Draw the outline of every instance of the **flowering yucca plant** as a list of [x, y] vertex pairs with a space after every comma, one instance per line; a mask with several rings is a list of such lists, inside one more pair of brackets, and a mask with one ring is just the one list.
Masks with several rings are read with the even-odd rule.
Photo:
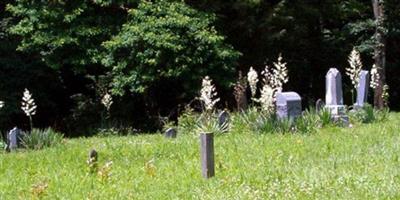
[[283, 57], [282, 59], [281, 53], [278, 58], [278, 61], [273, 63], [273, 64], [275, 68], [273, 70], [273, 76], [275, 87], [279, 92], [282, 91], [283, 84], [288, 82], [289, 76], [288, 78], [288, 74], [287, 63], [282, 62]]
[[254, 67], [250, 67], [250, 69], [247, 75], [247, 80], [248, 80], [251, 91], [251, 94], [253, 98], [256, 94], [257, 90], [257, 84], [259, 80], [258, 81], [258, 76], [257, 72], [252, 68]]
[[110, 110], [111, 106], [113, 103], [112, 96], [108, 93], [107, 93], [102, 97], [101, 101], [102, 105], [106, 108], [107, 113], [107, 117], [105, 118], [109, 118], [110, 116]]
[[113, 103], [112, 96], [108, 93], [106, 93], [103, 97], [101, 101], [101, 102], [105, 107], [107, 110], [110, 110], [110, 108]]
[[350, 67], [346, 68], [346, 75], [348, 75], [351, 81], [353, 86], [352, 93], [352, 100], [354, 100], [354, 89], [357, 89], [359, 82], [359, 76], [361, 72], [363, 66], [362, 65], [360, 54], [354, 47], [348, 58], [348, 60]]
[[24, 89], [26, 90], [24, 91], [21, 104], [22, 104], [21, 109], [24, 111], [25, 115], [29, 117], [31, 129], [32, 131], [33, 127], [32, 116], [36, 114], [36, 111], [37, 107], [35, 103], [33, 97], [32, 99], [32, 94], [30, 93], [28, 89]]
[[255, 100], [260, 103], [263, 110], [270, 113], [274, 111], [274, 105], [275, 101], [276, 93], [282, 91], [283, 85], [283, 84], [288, 82], [288, 71], [286, 65], [287, 63], [282, 62], [282, 56], [280, 55], [279, 54], [278, 61], [273, 63], [274, 68], [270, 69], [269, 70], [269, 66], [266, 66], [264, 72], [263, 70], [262, 74], [264, 77], [263, 81], [264, 83], [263, 87], [261, 91], [261, 95], [259, 99]]
[[276, 88], [272, 88], [270, 85], [266, 84], [265, 83], [261, 91], [261, 95], [258, 101], [261, 105], [262, 110], [267, 112], [268, 113], [272, 113], [274, 110], [275, 94], [277, 90]]
[[350, 65], [350, 67], [346, 68], [346, 73], [350, 78], [352, 82], [354, 88], [356, 88], [358, 87], [359, 79], [359, 75], [362, 69], [362, 64], [360, 54], [356, 49], [353, 49], [349, 56], [348, 61]]
[[207, 75], [202, 81], [202, 88], [200, 92], [200, 99], [203, 103], [205, 110], [208, 112], [212, 111], [216, 103], [220, 100], [217, 96], [217, 93], [214, 85], [211, 83], [212, 81]]
[[378, 70], [375, 64], [372, 66], [371, 73], [371, 78], [370, 87], [374, 89], [378, 87], [379, 85], [380, 77], [378, 73]]

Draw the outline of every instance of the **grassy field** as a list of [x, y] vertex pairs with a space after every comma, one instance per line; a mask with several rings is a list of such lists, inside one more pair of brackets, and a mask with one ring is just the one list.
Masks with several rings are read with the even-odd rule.
[[[294, 134], [260, 134], [238, 129], [226, 135], [220, 135], [215, 138], [216, 168], [216, 177], [205, 181], [201, 176], [199, 154], [199, 140], [197, 135], [179, 135], [176, 140], [166, 139], [161, 134], [120, 137], [97, 137], [66, 140], [64, 144], [57, 147], [38, 151], [23, 151], [6, 154], [0, 152], [0, 199], [185, 199], [400, 199], [400, 114], [391, 114], [388, 120], [382, 123], [356, 125], [352, 128], [340, 128], [336, 127], [324, 128], [313, 134], [306, 135]], [[90, 174], [86, 161], [90, 148], [95, 148], [99, 153], [98, 172]], [[104, 167], [108, 161], [112, 161], [112, 166]]]

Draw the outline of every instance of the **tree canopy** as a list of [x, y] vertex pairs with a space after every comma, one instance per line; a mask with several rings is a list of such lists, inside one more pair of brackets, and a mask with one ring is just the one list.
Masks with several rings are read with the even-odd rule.
[[[39, 124], [58, 126], [62, 129], [80, 129], [74, 122], [92, 124], [101, 108], [100, 99], [104, 93], [111, 91], [116, 99], [111, 111], [113, 120], [139, 127], [144, 120], [154, 127], [159, 116], [175, 117], [181, 108], [195, 98], [203, 77], [207, 75], [213, 79], [222, 97], [218, 107], [234, 106], [232, 86], [239, 71], [247, 72], [251, 65], [259, 72], [267, 65], [276, 60], [280, 53], [288, 64], [290, 81], [283, 89], [296, 91], [303, 96], [305, 106], [311, 104], [324, 95], [324, 75], [330, 67], [337, 67], [344, 73], [348, 55], [354, 46], [361, 52], [364, 68], [369, 70], [374, 62], [373, 53], [377, 45], [375, 36], [377, 24], [371, 1], [343, 0], [320, 1], [254, 0], [153, 0], [79, 0], [71, 2], [61, 0], [41, 1], [19, 0], [8, 0], [0, 2], [0, 63], [1, 69], [0, 100], [6, 100], [6, 106], [0, 114], [4, 117], [0, 122], [4, 130], [16, 123], [12, 118], [23, 119], [19, 104], [23, 89], [28, 87], [37, 98]], [[396, 103], [400, 98], [399, 90], [400, 80], [392, 74], [399, 74], [400, 32], [399, 3], [394, 0], [384, 0], [385, 18], [382, 26], [386, 44], [386, 74], [391, 74], [386, 80], [390, 89], [390, 106], [394, 109], [400, 108]], [[345, 94], [351, 91], [351, 81], [344, 77]]]

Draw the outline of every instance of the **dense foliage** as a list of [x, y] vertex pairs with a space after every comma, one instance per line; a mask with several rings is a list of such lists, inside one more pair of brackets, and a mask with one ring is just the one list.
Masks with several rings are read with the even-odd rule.
[[[5, 130], [15, 125], [29, 127], [29, 122], [20, 109], [20, 101], [24, 88], [28, 88], [33, 94], [38, 106], [38, 111], [33, 123], [40, 127], [51, 125], [58, 129], [79, 134], [91, 134], [87, 131], [98, 126], [104, 109], [100, 103], [102, 96], [111, 90], [115, 96], [114, 103], [111, 107], [109, 124], [146, 129], [160, 125], [160, 117], [176, 118], [182, 107], [195, 98], [203, 76], [208, 75], [212, 78], [221, 97], [218, 107], [235, 106], [231, 84], [236, 82], [234, 73], [240, 71], [247, 72], [251, 65], [259, 72], [278, 58], [279, 52], [288, 64], [290, 81], [285, 85], [284, 90], [293, 90], [301, 94], [305, 105], [313, 104], [315, 100], [324, 96], [324, 76], [329, 67], [338, 67], [344, 75], [344, 68], [348, 65], [347, 56], [355, 45], [360, 50], [365, 69], [370, 69], [373, 61], [375, 23], [371, 1], [342, 0], [320, 1], [245, 0], [187, 0], [183, 1], [165, 0], [148, 1], [140, 0], [78, 0], [71, 3], [63, 0], [47, 1], [8, 0], [0, 2], [0, 99], [7, 104], [0, 112], [0, 128]], [[400, 80], [396, 76], [400, 70], [399, 52], [400, 28], [399, 15], [400, 7], [396, 0], [385, 0], [386, 20], [384, 24], [387, 42], [386, 74], [390, 90], [390, 107], [398, 110]], [[351, 81], [344, 77], [345, 102], [350, 103]]]
[[[215, 167], [216, 177], [206, 180], [201, 175], [199, 138], [189, 134], [179, 134], [175, 140], [165, 139], [162, 134], [119, 137], [100, 137], [69, 139], [61, 145], [39, 151], [22, 150], [17, 153], [6, 154], [0, 151], [0, 199], [13, 199], [17, 196], [21, 199], [143, 199], [265, 199], [396, 199], [400, 196], [399, 165], [400, 138], [398, 130], [399, 114], [392, 113], [384, 122], [370, 124], [358, 125], [350, 129], [327, 127], [319, 130], [314, 134], [258, 134], [243, 126], [227, 134], [214, 137]], [[93, 147], [98, 153], [96, 165], [88, 163], [88, 153]]]
[[128, 86], [131, 92], [143, 92], [151, 85], [156, 84], [166, 78], [176, 79], [182, 83], [186, 91], [197, 89], [195, 81], [206, 75], [210, 75], [214, 77], [222, 83], [227, 83], [227, 80], [231, 80], [229, 74], [234, 71], [233, 65], [239, 54], [228, 46], [224, 44], [224, 38], [217, 33], [212, 25], [213, 17], [202, 12], [197, 11], [181, 3], [172, 3], [164, 1], [156, 1], [156, 3], [146, 2], [141, 2], [137, 9], [133, 9], [129, 11], [128, 21], [122, 27], [121, 31], [110, 40], [103, 43], [104, 47], [109, 51], [103, 60], [104, 65], [112, 68], [113, 79], [112, 84], [114, 91], [119, 94], [123, 93], [123, 88]]

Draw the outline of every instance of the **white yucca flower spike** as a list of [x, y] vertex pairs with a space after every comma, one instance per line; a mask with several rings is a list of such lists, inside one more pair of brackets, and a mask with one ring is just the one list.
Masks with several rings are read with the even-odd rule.
[[274, 108], [275, 97], [276, 89], [265, 83], [261, 91], [261, 95], [258, 101], [261, 105], [263, 111], [269, 112], [273, 112]]
[[0, 101], [0, 109], [4, 107], [5, 104], [4, 101]]
[[112, 96], [108, 93], [106, 93], [101, 100], [101, 102], [105, 107], [107, 110], [108, 111], [109, 111], [111, 106], [113, 103]]
[[282, 62], [283, 57], [282, 59], [281, 53], [278, 58], [278, 61], [273, 63], [274, 67], [273, 71], [274, 79], [274, 86], [280, 91], [282, 90], [283, 84], [288, 82], [288, 74], [287, 63]]
[[202, 81], [202, 88], [200, 92], [200, 99], [204, 104], [205, 108], [207, 111], [211, 111], [214, 107], [216, 103], [221, 99], [217, 98], [217, 93], [215, 88], [213, 84], [212, 86], [211, 80], [212, 81], [207, 75]]
[[288, 75], [287, 63], [282, 62], [282, 56], [280, 55], [279, 54], [278, 61], [273, 63], [274, 68], [270, 69], [268, 68], [270, 68], [267, 64], [264, 71], [262, 71], [262, 75], [264, 76], [264, 84], [268, 85], [272, 88], [277, 91], [281, 91], [284, 83], [287, 83], [289, 78]]
[[257, 85], [258, 81], [259, 81], [257, 72], [252, 68], [254, 67], [250, 67], [250, 69], [247, 75], [247, 80], [248, 80], [251, 91], [252, 96], [253, 98], [256, 94], [257, 90]]
[[375, 64], [372, 66], [371, 73], [371, 78], [370, 87], [374, 89], [378, 87], [379, 85], [380, 77], [378, 73], [378, 70]]
[[23, 94], [22, 103], [21, 109], [25, 112], [26, 116], [30, 117], [36, 114], [36, 109], [37, 107], [31, 94], [28, 89], [25, 88], [25, 90]]
[[348, 68], [346, 68], [346, 73], [350, 78], [355, 89], [356, 88], [358, 87], [359, 79], [359, 75], [362, 69], [362, 64], [360, 54], [354, 47], [350, 55], [349, 56], [348, 61], [350, 65], [350, 67]]

